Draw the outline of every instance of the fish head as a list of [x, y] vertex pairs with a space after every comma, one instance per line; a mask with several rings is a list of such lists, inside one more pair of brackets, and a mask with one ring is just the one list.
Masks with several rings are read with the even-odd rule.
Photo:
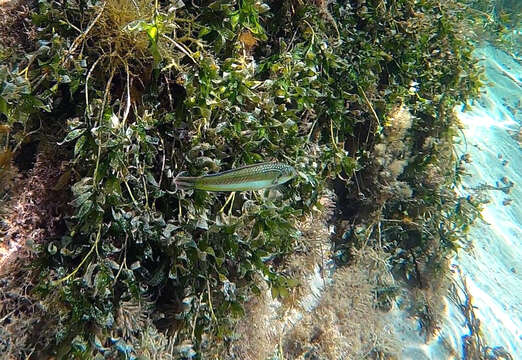
[[281, 175], [278, 177], [277, 182], [278, 184], [282, 184], [292, 179], [297, 175], [296, 171], [292, 166], [288, 165], [283, 165], [280, 171], [281, 171]]

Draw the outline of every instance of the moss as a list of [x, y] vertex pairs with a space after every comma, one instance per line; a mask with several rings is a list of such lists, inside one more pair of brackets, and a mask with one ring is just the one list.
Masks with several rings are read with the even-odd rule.
[[363, 249], [357, 253], [352, 264], [339, 270], [334, 274], [332, 283], [327, 287], [317, 307], [311, 313], [305, 313], [300, 321], [282, 337], [284, 358], [305, 358], [310, 355], [322, 359], [357, 358], [368, 358], [371, 354], [391, 357], [396, 351], [396, 345], [392, 334], [381, 321], [382, 315], [375, 307], [374, 288], [383, 286], [382, 280], [389, 275], [386, 266], [386, 254], [368, 249]]
[[50, 274], [41, 272], [40, 262], [36, 254], [43, 249], [47, 249], [51, 252], [56, 251], [53, 241], [61, 237], [66, 231], [64, 218], [70, 210], [67, 204], [70, 194], [62, 189], [68, 185], [64, 178], [63, 164], [64, 154], [57, 153], [47, 146], [41, 145], [33, 168], [23, 176], [19, 176], [14, 179], [13, 189], [8, 193], [9, 199], [2, 208], [5, 212], [2, 216], [2, 251], [0, 255], [0, 296], [2, 300], [0, 310], [2, 341], [0, 352], [8, 358], [23, 358], [40, 355], [42, 350], [49, 346], [61, 325], [55, 307], [35, 296], [34, 292], [41, 278]]
[[[303, 245], [297, 253], [291, 256], [285, 266], [285, 273], [293, 284], [286, 296], [278, 300], [273, 299], [267, 286], [261, 286], [261, 294], [251, 297], [245, 306], [245, 316], [237, 323], [227, 358], [250, 359], [286, 358], [299, 359], [314, 356], [321, 359], [352, 358], [362, 358], [378, 355], [391, 357], [395, 351], [395, 341], [391, 332], [381, 320], [381, 312], [377, 309], [376, 292], [381, 289], [393, 286], [393, 278], [388, 268], [386, 253], [368, 248], [357, 251], [351, 264], [338, 270], [332, 275], [326, 261], [329, 257], [330, 235], [327, 210], [307, 217], [299, 223], [298, 228], [302, 235], [298, 241]], [[330, 196], [322, 196], [320, 202], [326, 205], [332, 202]]]
[[36, 38], [36, 28], [31, 22], [31, 11], [34, 10], [34, 2], [30, 1], [5, 1], [0, 2], [0, 32], [2, 35], [0, 38], [0, 59], [7, 59], [8, 57], [21, 51], [30, 52], [34, 51]]

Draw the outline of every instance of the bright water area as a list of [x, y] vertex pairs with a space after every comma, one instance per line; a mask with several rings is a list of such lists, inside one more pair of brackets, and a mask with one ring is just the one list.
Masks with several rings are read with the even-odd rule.
[[[470, 231], [468, 240], [472, 245], [467, 249], [461, 249], [453, 261], [453, 270], [459, 269], [471, 294], [476, 316], [480, 319], [484, 341], [491, 347], [501, 346], [515, 359], [522, 359], [522, 163], [522, 65], [503, 52], [489, 46], [476, 49], [476, 56], [481, 60], [489, 84], [484, 89], [480, 99], [472, 103], [471, 109], [458, 111], [458, 116], [464, 126], [463, 135], [457, 148], [459, 154], [470, 153], [473, 162], [466, 165], [469, 175], [464, 178], [460, 191], [464, 194], [469, 193], [469, 188], [484, 185], [504, 187], [506, 181], [515, 183], [508, 194], [499, 190], [488, 190], [489, 202], [482, 211], [483, 221], [478, 220]], [[424, 337], [420, 335], [418, 322], [409, 318], [404, 312], [396, 311], [391, 317], [396, 326], [402, 349], [401, 359], [424, 360], [463, 359], [463, 337], [469, 334], [462, 311], [447, 298], [446, 317], [439, 336], [426, 344]]]

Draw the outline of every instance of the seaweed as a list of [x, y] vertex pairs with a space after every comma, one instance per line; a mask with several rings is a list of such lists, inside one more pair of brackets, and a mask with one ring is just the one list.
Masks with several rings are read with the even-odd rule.
[[467, 25], [470, 29], [469, 33], [473, 40], [479, 43], [487, 42], [506, 52], [515, 58], [520, 60], [521, 50], [521, 36], [518, 30], [522, 24], [522, 7], [519, 1], [507, 0], [466, 0], [462, 2], [469, 14], [465, 19]]
[[[1, 41], [0, 96], [1, 166], [14, 171], [5, 181], [12, 184], [17, 172], [28, 173], [15, 165], [25, 146], [39, 143], [35, 159], [42, 159], [39, 149], [50, 145], [61, 157], [60, 171], [44, 189], [62, 193], [58, 232], [50, 232], [31, 245], [21, 238], [20, 247], [30, 248], [33, 274], [27, 281], [31, 303], [40, 304], [45, 315], [26, 313], [29, 325], [35, 316], [50, 317], [45, 344], [28, 337], [9, 351], [28, 356], [53, 356], [57, 358], [190, 358], [223, 357], [229, 351], [238, 320], [251, 312], [246, 302], [267, 290], [274, 299], [289, 303], [302, 289], [293, 277], [331, 257], [340, 265], [355, 265], [359, 249], [373, 246], [406, 279], [414, 276], [423, 290], [444, 270], [446, 260], [478, 213], [479, 203], [455, 195], [453, 189], [461, 173], [451, 148], [456, 130], [452, 107], [478, 94], [482, 79], [472, 55], [473, 45], [458, 25], [466, 12], [454, 1], [265, 2], [250, 0], [232, 0], [180, 2], [111, 0], [96, 2], [46, 0], [35, 5], [29, 39], [34, 48], [23, 57], [24, 42], [8, 50]], [[195, 176], [275, 159], [296, 167], [296, 179], [278, 190], [224, 194], [199, 191], [177, 192], [172, 180], [182, 172]], [[373, 299], [385, 310], [398, 292], [394, 286], [376, 281], [363, 281], [360, 290], [366, 311], [373, 309]], [[334, 216], [311, 230], [309, 218], [318, 209]], [[337, 190], [335, 206], [322, 197], [331, 187]], [[365, 353], [382, 353], [381, 349], [362, 344]], [[335, 227], [331, 245], [325, 222]], [[8, 204], [20, 195], [7, 191]], [[11, 310], [1, 310], [2, 321], [7, 321]], [[335, 23], [340, 42], [330, 36]], [[311, 342], [322, 337], [306, 331]], [[311, 257], [292, 257], [307, 252]]]
[[513, 356], [510, 354], [501, 346], [490, 347], [485, 342], [483, 334], [481, 331], [481, 323], [475, 313], [473, 302], [473, 298], [467, 286], [466, 280], [458, 267], [454, 269], [458, 275], [457, 279], [452, 283], [450, 288], [449, 297], [455, 305], [459, 308], [465, 319], [465, 326], [469, 329], [469, 334], [463, 336], [463, 359], [499, 359], [512, 360]]

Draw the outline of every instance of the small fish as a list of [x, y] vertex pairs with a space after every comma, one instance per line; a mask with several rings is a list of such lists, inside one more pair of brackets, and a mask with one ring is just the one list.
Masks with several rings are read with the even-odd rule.
[[295, 169], [291, 166], [285, 164], [274, 162], [270, 162], [244, 166], [239, 168], [221, 172], [214, 174], [195, 177], [187, 177], [177, 176], [174, 180], [175, 187], [180, 190], [195, 189], [210, 191], [241, 191], [256, 190], [276, 186], [284, 183], [292, 179], [296, 174]]

